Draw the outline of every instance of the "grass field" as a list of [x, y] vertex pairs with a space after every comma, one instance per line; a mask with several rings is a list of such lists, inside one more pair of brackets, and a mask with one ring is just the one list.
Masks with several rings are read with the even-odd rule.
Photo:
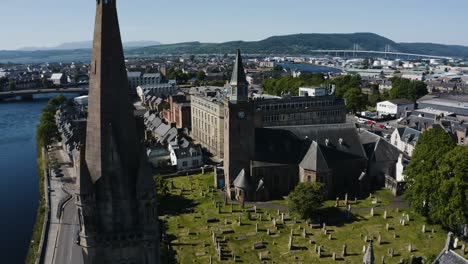
[[[169, 238], [178, 263], [209, 263], [210, 255], [214, 263], [333, 263], [332, 254], [336, 253], [337, 260], [341, 263], [361, 263], [363, 256], [362, 247], [369, 244], [365, 242], [365, 237], [374, 238], [374, 253], [379, 264], [383, 255], [387, 263], [396, 263], [401, 259], [408, 259], [411, 255], [427, 257], [431, 259], [438, 255], [445, 243], [446, 233], [438, 226], [425, 223], [425, 219], [410, 211], [394, 209], [387, 211], [387, 219], [383, 219], [383, 212], [377, 210], [372, 217], [369, 212], [357, 213], [348, 218], [346, 213], [332, 205], [322, 209], [322, 219], [326, 224], [327, 236], [320, 227], [312, 228], [303, 222], [295, 220], [285, 211], [286, 219], [283, 223], [277, 211], [257, 208], [257, 212], [247, 213], [246, 209], [254, 210], [247, 206], [243, 209], [238, 205], [225, 204], [219, 192], [215, 190], [213, 192], [207, 191], [213, 184], [212, 174], [170, 179], [175, 187], [170, 189], [171, 195], [161, 203], [161, 210], [167, 214], [162, 217], [166, 223], [165, 233]], [[216, 238], [222, 249], [222, 261], [219, 261], [211, 231], [215, 233]], [[404, 212], [410, 215], [410, 220], [404, 227], [398, 222]], [[253, 244], [263, 242], [265, 249], [253, 249]], [[341, 254], [344, 243], [347, 245], [347, 256], [342, 259]], [[293, 235], [293, 249], [289, 251], [288, 244], [292, 231]], [[388, 198], [386, 193], [376, 194], [382, 198], [382, 205]], [[322, 249], [321, 258], [314, 250], [317, 245]], [[392, 247], [395, 253], [393, 258], [389, 257], [388, 251]], [[273, 225], [272, 218], [277, 218], [277, 229]], [[421, 232], [422, 224], [426, 224], [426, 233]], [[409, 252], [407, 247], [411, 244], [413, 251]], [[387, 222], [390, 226], [389, 231], [385, 230]], [[380, 233], [381, 243], [376, 242]], [[220, 213], [216, 207], [216, 202], [220, 207]], [[302, 236], [305, 227], [306, 237]], [[261, 253], [263, 261], [259, 261]], [[208, 224], [207, 219], [213, 220]], [[258, 223], [258, 232], [255, 231]]]

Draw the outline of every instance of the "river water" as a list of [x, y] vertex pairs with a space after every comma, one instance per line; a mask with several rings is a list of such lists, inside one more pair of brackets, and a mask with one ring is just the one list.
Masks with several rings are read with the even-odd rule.
[[46, 105], [47, 100], [43, 99], [32, 102], [6, 102], [0, 103], [0, 210], [1, 214], [0, 221], [0, 256], [5, 263], [23, 263], [28, 249], [35, 220], [39, 197], [37, 163], [37, 156], [35, 138], [35, 131], [38, 123], [42, 108]]
[[28, 250], [35, 221], [39, 201], [37, 155], [35, 136], [36, 129], [42, 110], [46, 105], [48, 100], [57, 94], [52, 94], [44, 96], [35, 96], [34, 101], [30, 102], [12, 101], [0, 102], [0, 263], [23, 263]]

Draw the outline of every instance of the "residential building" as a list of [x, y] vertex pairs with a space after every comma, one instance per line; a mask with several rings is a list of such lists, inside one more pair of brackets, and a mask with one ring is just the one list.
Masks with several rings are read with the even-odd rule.
[[418, 108], [430, 108], [442, 111], [451, 112], [457, 115], [468, 116], [468, 94], [446, 93], [439, 93], [437, 94], [433, 94], [427, 95], [417, 100]]
[[421, 132], [413, 128], [409, 127], [404, 127], [402, 128], [398, 128], [392, 133], [390, 141], [392, 145], [396, 147], [401, 151], [410, 157], [412, 156], [413, 152], [418, 140], [421, 133]]
[[164, 110], [163, 113], [164, 118], [170, 123], [175, 123], [176, 128], [191, 128], [191, 104], [187, 100], [186, 94], [180, 93], [176, 95], [169, 96], [168, 103], [169, 101], [169, 109]]
[[67, 75], [66, 75], [62, 73], [55, 73], [48, 79], [55, 85], [63, 85], [68, 83], [68, 79]]
[[[191, 97], [192, 111], [192, 131], [191, 136], [199, 142], [205, 148], [220, 159], [224, 159], [224, 135], [226, 111], [229, 101], [242, 102], [247, 102], [240, 108], [251, 109], [256, 109], [250, 114], [255, 121], [255, 127], [283, 126], [302, 125], [325, 124], [344, 123], [346, 120], [346, 112], [344, 100], [328, 94], [324, 89], [303, 88], [303, 94], [306, 95], [308, 91], [316, 96], [291, 96], [287, 95], [282, 97], [263, 95], [249, 95], [248, 83], [241, 59], [240, 54], [238, 52], [232, 77], [230, 83], [230, 87], [228, 91], [223, 90], [219, 88], [204, 88], [202, 92]], [[238, 104], [232, 106], [240, 106], [239, 102]], [[247, 113], [243, 111], [242, 115]]]
[[447, 236], [446, 242], [444, 247], [440, 254], [437, 257], [433, 263], [434, 264], [468, 264], [468, 260], [462, 256], [458, 254], [455, 250], [454, 244], [455, 240], [453, 232], [449, 232]]
[[136, 88], [139, 86], [144, 85], [156, 85], [161, 83], [161, 74], [157, 73], [150, 73], [132, 72], [128, 71], [130, 72], [127, 72], [128, 76], [128, 79], [129, 87], [131, 94], [136, 94], [137, 92]]
[[196, 145], [191, 143], [185, 138], [176, 139], [169, 144], [168, 149], [170, 153], [171, 162], [172, 166], [175, 166], [178, 171], [190, 169], [194, 168], [198, 168], [204, 165], [203, 160], [203, 154], [200, 145]]
[[406, 99], [394, 99], [392, 100], [385, 101], [379, 102], [377, 104], [377, 113], [381, 116], [389, 115], [392, 116], [399, 118], [399, 117], [403, 116], [406, 111], [411, 111], [415, 109], [415, 104], [412, 102]]
[[171, 95], [177, 94], [179, 92], [179, 88], [177, 86], [174, 82], [170, 83], [159, 84], [149, 85], [141, 85], [136, 88], [136, 92], [141, 101], [144, 102], [148, 96], [152, 96], [163, 97], [167, 98]]

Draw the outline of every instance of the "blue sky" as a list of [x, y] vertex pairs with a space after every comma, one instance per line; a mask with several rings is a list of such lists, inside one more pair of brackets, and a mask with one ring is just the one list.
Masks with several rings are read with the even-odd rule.
[[[430, 42], [448, 44], [468, 45], [468, 14], [468, 1], [463, 0], [284, 0], [125, 0], [118, 0], [119, 15], [123, 41], [152, 40], [170, 43], [189, 41], [220, 42], [235, 40], [259, 40], [274, 35], [281, 35], [299, 33], [337, 33], [370, 32], [379, 34], [398, 42]], [[54, 46], [64, 42], [92, 40], [95, 6], [95, 0], [0, 0], [0, 18], [1, 30], [0, 49], [15, 49], [27, 46]]]

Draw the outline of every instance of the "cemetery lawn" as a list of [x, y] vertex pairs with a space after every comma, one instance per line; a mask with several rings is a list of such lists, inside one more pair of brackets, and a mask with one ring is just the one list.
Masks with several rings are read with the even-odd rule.
[[[332, 204], [322, 209], [322, 219], [326, 224], [327, 236], [320, 226], [312, 228], [302, 221], [295, 221], [289, 213], [285, 212], [285, 222], [283, 223], [277, 211], [257, 207], [257, 213], [253, 212], [249, 213], [244, 210], [255, 211], [251, 205], [246, 205], [243, 210], [238, 204], [233, 204], [233, 213], [230, 204], [224, 205], [222, 194], [217, 190], [207, 193], [207, 186], [213, 187], [213, 174], [186, 176], [169, 179], [169, 186], [173, 182], [175, 188], [170, 188], [171, 195], [160, 203], [160, 209], [163, 213], [160, 217], [164, 223], [164, 232], [169, 241], [178, 263], [209, 263], [210, 255], [213, 263], [336, 263], [332, 259], [332, 254], [336, 252], [336, 258], [339, 263], [362, 263], [364, 245], [369, 245], [364, 241], [366, 236], [374, 239], [374, 250], [376, 261], [380, 263], [383, 255], [386, 263], [396, 263], [403, 257], [406, 261], [411, 255], [422, 256], [434, 259], [444, 247], [446, 233], [440, 226], [427, 224], [424, 218], [407, 209], [391, 209], [387, 210], [387, 219], [383, 218], [384, 211], [376, 210], [374, 216], [370, 216], [370, 211], [355, 213], [349, 220], [343, 208], [335, 208]], [[211, 234], [212, 230], [222, 249], [222, 261], [220, 261]], [[404, 227], [398, 222], [404, 213], [409, 213], [410, 220]], [[289, 251], [288, 246], [291, 230], [293, 234], [293, 249]], [[253, 249], [254, 243], [264, 242], [264, 249]], [[320, 258], [314, 250], [316, 246], [321, 246], [322, 254]], [[341, 257], [342, 250], [345, 242], [347, 246], [347, 256]], [[395, 252], [393, 259], [389, 257], [388, 252], [391, 247]], [[272, 217], [277, 219], [277, 230], [273, 227]], [[220, 204], [220, 214], [213, 203]], [[422, 224], [426, 224], [426, 232], [422, 233]], [[301, 228], [305, 228], [307, 234], [305, 238]], [[387, 222], [390, 226], [390, 231], [385, 230]], [[414, 251], [407, 251], [410, 243]], [[377, 241], [380, 233], [381, 243]], [[258, 233], [256, 233], [256, 224], [258, 224]], [[259, 253], [264, 260], [260, 261]], [[236, 262], [232, 256], [236, 255]], [[270, 235], [266, 234], [269, 228]], [[208, 223], [208, 219], [214, 222]]]

